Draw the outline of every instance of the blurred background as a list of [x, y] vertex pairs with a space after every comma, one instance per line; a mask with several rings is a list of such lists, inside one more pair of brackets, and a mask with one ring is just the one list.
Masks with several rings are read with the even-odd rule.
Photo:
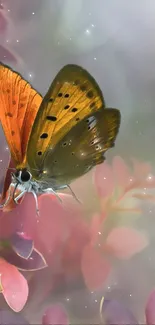
[[[122, 118], [120, 130], [115, 147], [106, 154], [107, 161], [110, 165], [115, 156], [120, 156], [126, 165], [132, 168], [131, 158], [135, 158], [142, 163], [149, 163], [153, 174], [155, 158], [154, 152], [155, 126], [155, 18], [155, 4], [153, 0], [138, 0], [134, 1], [120, 0], [26, 0], [1, 0], [0, 7], [0, 61], [10, 66], [20, 73], [44, 96], [51, 82], [59, 70], [66, 64], [71, 63], [81, 65], [92, 74], [102, 89], [107, 107], [114, 107], [120, 109]], [[155, 229], [154, 212], [154, 202], [147, 201], [140, 203], [143, 211], [139, 218], [136, 214], [118, 215], [114, 217], [114, 222], [110, 220], [110, 225], [131, 225], [145, 233], [149, 239], [149, 245], [145, 251], [126, 261], [114, 260], [113, 270], [104, 287], [107, 297], [124, 300], [139, 321], [144, 323], [144, 309], [148, 294], [155, 284], [154, 233]], [[88, 224], [93, 214], [99, 211], [98, 197], [94, 196], [94, 191], [93, 171], [75, 182], [72, 187], [77, 196], [84, 201], [83, 211]], [[0, 136], [0, 171], [1, 183], [4, 179], [6, 164], [9, 158], [9, 152], [5, 138], [1, 129]], [[37, 312], [37, 308], [33, 311], [32, 302], [25, 312], [31, 322], [35, 321], [40, 322]], [[66, 294], [60, 289], [58, 293], [59, 300], [66, 299]], [[84, 293], [81, 288], [76, 303]], [[48, 298], [48, 302], [53, 299], [53, 292]], [[77, 322], [81, 323], [77, 315], [74, 315]], [[69, 284], [66, 290], [70, 293]], [[97, 298], [93, 298], [93, 305]], [[43, 309], [47, 303], [43, 302]], [[76, 293], [79, 288], [76, 284]]]

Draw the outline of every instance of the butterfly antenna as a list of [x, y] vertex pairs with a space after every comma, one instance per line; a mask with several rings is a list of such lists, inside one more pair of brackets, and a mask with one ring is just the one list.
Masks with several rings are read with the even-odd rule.
[[69, 185], [67, 185], [67, 187], [70, 191], [72, 195], [72, 196], [78, 203], [82, 204], [82, 203], [77, 197]]
[[16, 168], [5, 168], [8, 170], [14, 170], [15, 172]]

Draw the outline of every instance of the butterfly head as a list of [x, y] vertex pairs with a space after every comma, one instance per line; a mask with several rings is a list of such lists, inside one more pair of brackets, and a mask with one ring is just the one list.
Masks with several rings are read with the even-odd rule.
[[22, 184], [23, 183], [29, 182], [32, 178], [32, 176], [30, 172], [25, 168], [21, 170], [16, 170], [16, 172], [12, 175], [15, 181], [16, 180], [18, 183]]

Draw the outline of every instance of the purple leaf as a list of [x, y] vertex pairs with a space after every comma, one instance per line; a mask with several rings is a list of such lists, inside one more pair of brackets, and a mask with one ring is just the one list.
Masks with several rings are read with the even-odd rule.
[[103, 322], [107, 325], [116, 324], [122, 325], [127, 324], [125, 325], [131, 324], [129, 325], [133, 324], [134, 325], [139, 323], [137, 321], [129, 309], [126, 308], [126, 306], [119, 302], [115, 300], [109, 300], [102, 298], [101, 301], [100, 307], [100, 311], [101, 319], [105, 321]]
[[15, 266], [20, 270], [25, 271], [34, 271], [42, 269], [48, 266], [43, 256], [40, 252], [35, 249], [34, 249], [29, 257], [30, 258], [25, 259], [15, 253], [14, 250], [6, 249], [2, 251], [1, 252], [1, 257], [5, 258], [6, 261]]
[[11, 236], [10, 241], [12, 248], [15, 252], [16, 254], [25, 259], [28, 259], [31, 255], [34, 248], [34, 243], [32, 239], [26, 237], [24, 233], [21, 233], [17, 232]]
[[29, 325], [28, 321], [22, 316], [19, 314], [15, 313], [11, 311], [5, 310], [0, 310], [0, 325], [14, 325], [12, 324], [21, 325]]

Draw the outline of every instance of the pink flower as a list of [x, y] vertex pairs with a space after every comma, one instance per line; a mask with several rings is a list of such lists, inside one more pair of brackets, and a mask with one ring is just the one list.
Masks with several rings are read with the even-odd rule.
[[105, 222], [108, 222], [107, 217], [117, 215], [117, 220], [119, 221], [120, 212], [122, 214], [128, 213], [129, 214], [142, 213], [140, 205], [140, 200], [148, 200], [155, 201], [155, 195], [151, 192], [155, 187], [155, 178], [151, 171], [151, 166], [146, 163], [141, 163], [132, 158], [133, 168], [132, 174], [130, 170], [121, 157], [114, 157], [111, 167], [106, 161], [104, 164], [97, 166], [94, 174], [94, 183], [101, 202], [101, 212], [93, 217], [91, 229], [92, 229], [92, 242], [94, 245], [98, 243], [99, 235], [100, 233], [100, 247], [102, 247], [103, 251], [118, 258], [128, 258], [141, 251], [148, 245], [148, 239], [145, 233], [142, 233], [129, 227], [119, 226], [113, 229], [105, 236]]
[[94, 215], [91, 221], [90, 228], [90, 243], [83, 249], [82, 256], [81, 267], [85, 282], [87, 286], [90, 290], [99, 288], [103, 286], [108, 277], [111, 272], [112, 265], [104, 255], [123, 259], [128, 259], [145, 249], [148, 245], [148, 239], [147, 235], [136, 230], [131, 227], [121, 226], [116, 226], [107, 232], [105, 227], [108, 222], [110, 215], [115, 215], [117, 212], [117, 217], [119, 221], [119, 213], [142, 213], [139, 204], [139, 199], [149, 199], [153, 200], [154, 197], [149, 194], [143, 194], [144, 188], [149, 190], [155, 187], [155, 178], [151, 173], [151, 167], [145, 163], [139, 163], [133, 158], [133, 175], [127, 166], [120, 157], [115, 157], [111, 166], [106, 163], [97, 166], [94, 177], [95, 186], [101, 202], [101, 212]]
[[[36, 216], [36, 208], [34, 199], [32, 195], [26, 194], [21, 204], [7, 212], [1, 212], [0, 221], [0, 238], [11, 238], [16, 254], [5, 252], [5, 258], [20, 269], [30, 270], [34, 269], [39, 269], [40, 264], [42, 269], [45, 264], [43, 259], [45, 259], [48, 266], [48, 268], [43, 269], [39, 272], [30, 276], [26, 273], [31, 291], [28, 302], [32, 308], [34, 303], [36, 306], [46, 298], [52, 289], [53, 290], [62, 281], [66, 278], [71, 277], [75, 279], [81, 274], [81, 257], [84, 246], [90, 241], [89, 228], [82, 215], [82, 208], [70, 195], [60, 194], [63, 201], [62, 205], [54, 195], [43, 195], [38, 198], [39, 202], [40, 216]], [[16, 246], [13, 237], [15, 233], [24, 234], [24, 237], [28, 238], [26, 246], [22, 249], [20, 235], [16, 241]], [[22, 257], [28, 256], [28, 259], [24, 258], [20, 259], [18, 255]], [[32, 257], [34, 260], [33, 267], [31, 267], [32, 263]]]
[[111, 167], [106, 161], [104, 164], [97, 166], [94, 175], [94, 182], [96, 189], [101, 201], [102, 210], [108, 213], [113, 212], [118, 212], [142, 213], [139, 204], [139, 199], [150, 200], [155, 200], [155, 196], [148, 193], [148, 190], [155, 188], [155, 178], [151, 172], [151, 166], [147, 163], [139, 163], [136, 159], [132, 159], [133, 166], [133, 170], [132, 174], [129, 168], [121, 157], [114, 157]]

